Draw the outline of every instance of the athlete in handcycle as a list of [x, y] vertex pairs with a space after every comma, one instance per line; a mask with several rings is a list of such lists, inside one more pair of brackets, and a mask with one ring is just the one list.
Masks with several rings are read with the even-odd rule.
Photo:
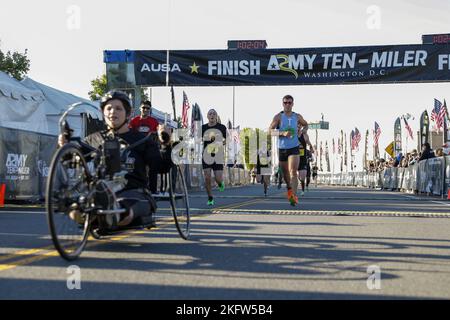
[[[177, 229], [182, 238], [187, 239], [189, 235], [189, 205], [186, 185], [181, 168], [173, 163], [171, 159], [170, 136], [162, 129], [157, 136], [147, 136], [129, 129], [127, 124], [131, 114], [131, 102], [125, 93], [118, 91], [111, 91], [102, 98], [101, 106], [107, 130], [97, 132], [87, 136], [83, 141], [79, 138], [72, 138], [65, 119], [67, 115], [77, 104], [72, 106], [60, 119], [60, 127], [61, 133], [58, 139], [59, 148], [53, 158], [47, 183], [46, 204], [50, 231], [54, 245], [61, 256], [68, 260], [74, 260], [80, 255], [86, 244], [89, 234], [97, 238], [136, 228], [150, 228], [155, 226], [154, 217], [157, 207], [157, 202], [164, 200], [169, 201]], [[167, 191], [165, 196], [153, 197], [147, 188], [147, 167], [159, 168], [160, 173], [168, 178]]]

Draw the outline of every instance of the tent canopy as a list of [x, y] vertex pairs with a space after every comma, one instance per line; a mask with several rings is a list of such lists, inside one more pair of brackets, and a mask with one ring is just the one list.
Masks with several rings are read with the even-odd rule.
[[41, 103], [45, 100], [43, 93], [40, 91], [32, 88], [28, 88], [18, 81], [7, 74], [0, 71], [0, 126], [37, 132], [44, 133], [48, 133], [48, 129], [45, 110], [40, 107]]
[[82, 114], [85, 113], [96, 119], [102, 119], [102, 114], [98, 102], [94, 102], [54, 88], [48, 86], [38, 82], [30, 78], [26, 78], [21, 82], [26, 88], [37, 90], [41, 92], [45, 99], [42, 103], [40, 107], [45, 110], [48, 129], [48, 133], [56, 135], [59, 131], [59, 120], [62, 114], [67, 110], [69, 106], [75, 103], [81, 102], [84, 104], [71, 111], [67, 118], [70, 126], [74, 131], [74, 136], [83, 136], [83, 131]]

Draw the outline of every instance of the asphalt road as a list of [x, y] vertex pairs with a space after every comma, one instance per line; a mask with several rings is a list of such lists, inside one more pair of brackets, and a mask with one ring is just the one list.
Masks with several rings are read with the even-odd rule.
[[[272, 186], [268, 198], [263, 198], [261, 185], [226, 189], [223, 193], [216, 192], [216, 206], [212, 209], [206, 208], [206, 195], [202, 192], [192, 193], [190, 198], [193, 217], [190, 239], [186, 241], [179, 237], [167, 210], [158, 211], [158, 228], [147, 231], [135, 231], [102, 240], [90, 240], [85, 251], [77, 261], [69, 263], [59, 257], [51, 243], [44, 210], [30, 207], [7, 207], [0, 210], [0, 299], [158, 299], [181, 300], [200, 299], [204, 300], [267, 299], [421, 299], [450, 298], [450, 201], [360, 188], [324, 187], [313, 188], [302, 198], [299, 206], [291, 208], [281, 191]], [[81, 289], [67, 289], [68, 267], [75, 265], [80, 268]], [[378, 278], [368, 272], [369, 267], [380, 272]]]

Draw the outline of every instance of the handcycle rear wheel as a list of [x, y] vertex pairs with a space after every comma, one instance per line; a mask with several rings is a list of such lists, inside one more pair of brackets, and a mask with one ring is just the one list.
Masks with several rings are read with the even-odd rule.
[[84, 157], [78, 146], [69, 143], [65, 145], [56, 152], [51, 163], [47, 182], [46, 195], [46, 200], [47, 218], [52, 240], [57, 251], [63, 258], [69, 261], [77, 259], [82, 252], [87, 242], [90, 226], [90, 213], [85, 211], [89, 205], [90, 176], [88, 167]]
[[183, 173], [179, 165], [173, 165], [169, 172], [169, 190], [170, 202], [175, 223], [178, 232], [181, 237], [186, 240], [189, 238], [190, 232], [190, 218], [189, 201], [187, 188]]

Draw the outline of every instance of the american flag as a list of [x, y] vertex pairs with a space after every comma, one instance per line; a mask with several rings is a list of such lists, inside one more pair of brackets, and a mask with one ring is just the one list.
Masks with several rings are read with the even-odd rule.
[[355, 148], [355, 142], [354, 144], [355, 138], [354, 140], [355, 133], [353, 129], [350, 135], [351, 139], [351, 150], [354, 150]]
[[405, 127], [408, 133], [412, 140], [414, 140], [413, 135], [413, 134], [412, 130], [407, 121], [406, 118], [403, 118], [403, 119], [405, 123]]
[[359, 143], [361, 140], [361, 132], [360, 134], [358, 128], [355, 128], [355, 137], [354, 135], [355, 143], [355, 149], [358, 149]]
[[378, 146], [379, 136], [380, 138], [381, 133], [381, 129], [378, 123], [376, 122], [375, 122], [374, 139], [374, 145], [377, 146]]
[[358, 129], [356, 127], [354, 133], [352, 141], [352, 143], [354, 147], [353, 150], [358, 149], [359, 143], [361, 140], [361, 135]]
[[185, 128], [189, 127], [188, 126], [188, 111], [190, 108], [189, 102], [187, 96], [185, 92], [183, 90], [183, 98], [182, 115], [182, 126]]
[[233, 140], [235, 143], [236, 144], [240, 144], [240, 126], [239, 126], [235, 128], [230, 130], [231, 134], [230, 135]]
[[434, 107], [431, 113], [431, 120], [435, 122], [436, 123], [436, 127], [440, 132], [440, 128], [443, 127], [443, 123], [445, 119], [446, 108], [442, 106], [442, 104], [439, 100], [435, 99], [434, 100]]

